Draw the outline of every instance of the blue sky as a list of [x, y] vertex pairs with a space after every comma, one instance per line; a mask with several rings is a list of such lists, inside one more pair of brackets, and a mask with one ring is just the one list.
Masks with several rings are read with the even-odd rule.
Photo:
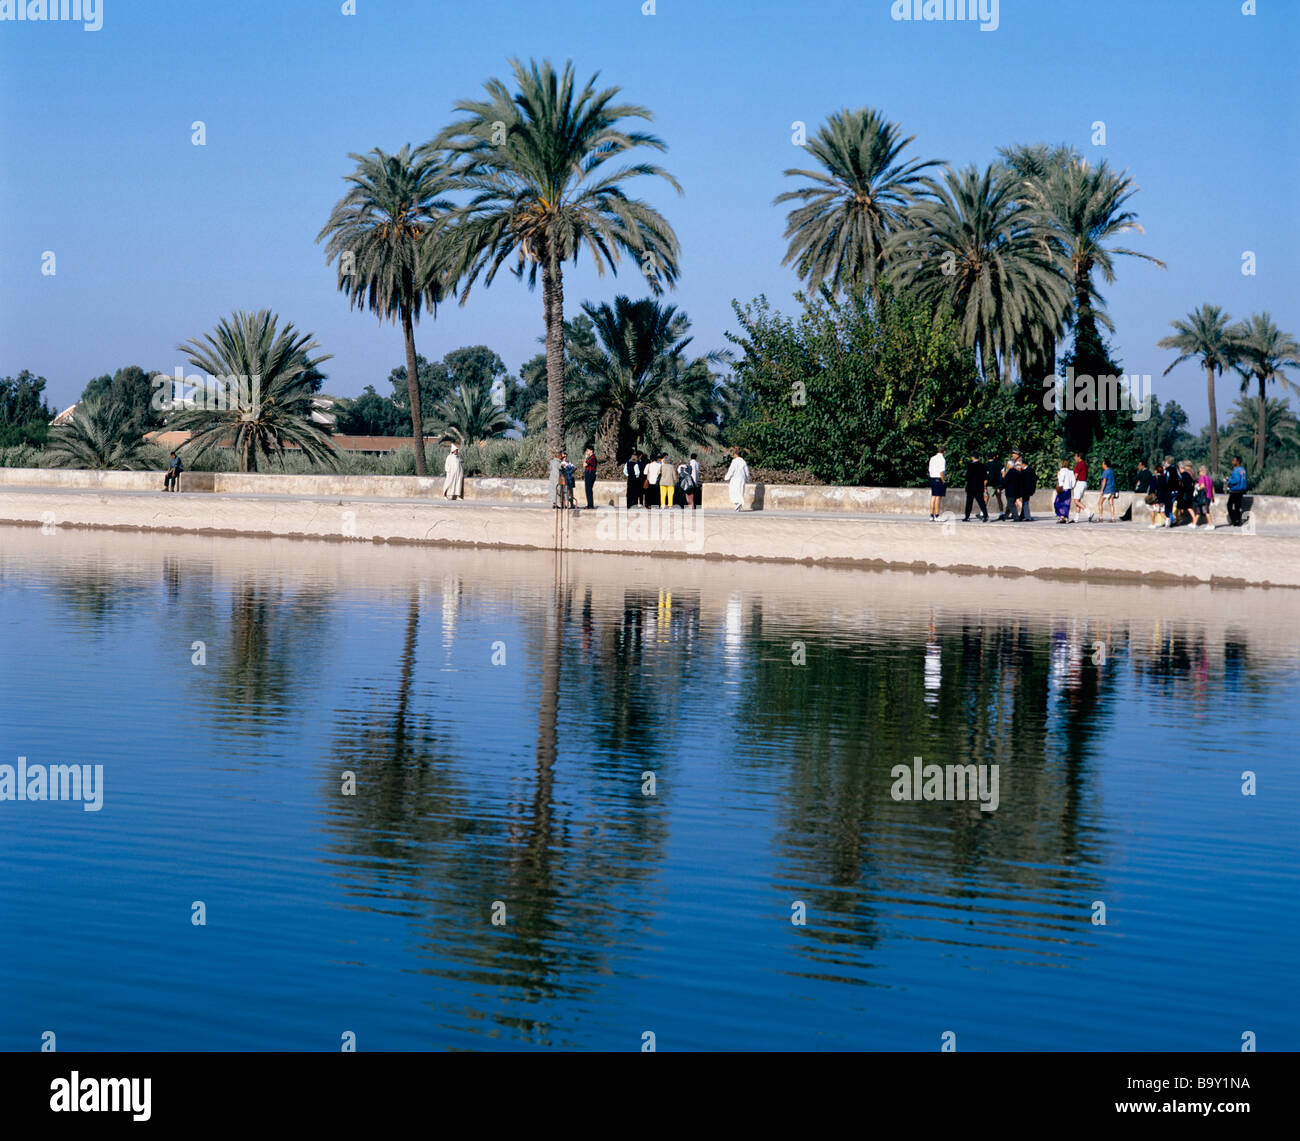
[[[762, 294], [789, 311], [798, 281], [782, 266], [784, 211], [770, 203], [808, 157], [790, 141], [796, 119], [813, 131], [832, 110], [873, 105], [915, 137], [914, 156], [984, 165], [1009, 142], [1066, 142], [1132, 172], [1142, 189], [1133, 201], [1145, 229], [1131, 244], [1168, 262], [1167, 271], [1123, 258], [1115, 285], [1103, 287], [1125, 370], [1152, 375], [1157, 397], [1178, 399], [1198, 428], [1206, 416], [1203, 374], [1190, 362], [1160, 379], [1172, 356], [1154, 348], [1172, 319], [1209, 300], [1238, 317], [1268, 309], [1283, 328], [1300, 336], [1300, 224], [1295, 207], [1300, 161], [1300, 102], [1296, 81], [1300, 2], [1258, 0], [1258, 15], [1243, 15], [1241, 0], [1001, 0], [995, 32], [971, 23], [895, 22], [889, 0], [834, 0], [807, 5], [756, 0], [657, 0], [655, 15], [642, 15], [642, 0], [479, 1], [467, 4], [356, 0], [356, 15], [343, 15], [341, 0], [215, 3], [103, 0], [103, 28], [92, 33], [69, 23], [0, 22], [0, 266], [0, 375], [28, 368], [47, 377], [53, 404], [68, 405], [91, 377], [130, 363], [169, 372], [186, 361], [175, 347], [235, 309], [269, 307], [313, 334], [331, 359], [326, 390], [350, 396], [370, 382], [386, 393], [388, 371], [402, 360], [400, 332], [348, 307], [314, 238], [342, 189], [350, 152], [426, 141], [513, 56], [572, 60], [655, 112], [654, 129], [670, 147], [662, 162], [684, 184], [684, 197], [646, 179], [639, 191], [671, 220], [683, 245], [682, 279], [670, 298], [691, 316], [699, 350], [725, 346], [732, 301]], [[505, 273], [493, 285], [417, 327], [417, 350], [431, 359], [466, 344], [490, 344], [513, 370], [539, 349], [542, 298]], [[566, 305], [644, 292], [632, 268], [600, 280], [585, 262], [566, 277]], [[1091, 145], [1093, 121], [1105, 121], [1107, 145]], [[206, 146], [191, 145], [193, 121], [206, 123]], [[45, 250], [55, 251], [57, 274], [40, 273]], [[1257, 274], [1241, 274], [1245, 250], [1256, 252]]]

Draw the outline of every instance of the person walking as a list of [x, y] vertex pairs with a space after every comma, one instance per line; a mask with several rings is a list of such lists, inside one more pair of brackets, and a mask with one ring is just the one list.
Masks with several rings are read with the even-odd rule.
[[654, 507], [656, 500], [659, 496], [659, 486], [660, 474], [663, 465], [659, 459], [655, 458], [646, 465], [644, 470], [646, 483], [644, 505], [648, 508]]
[[691, 462], [687, 460], [678, 469], [676, 496], [680, 496], [680, 503], [675, 496], [675, 503], [685, 508], [693, 508], [695, 491], [697, 486], [695, 479]]
[[594, 487], [597, 470], [597, 460], [593, 445], [588, 445], [585, 449], [584, 455], [583, 476], [587, 509], [594, 510]]
[[1022, 458], [1018, 464], [1020, 497], [1021, 501], [1021, 521], [1033, 522], [1030, 509], [1032, 496], [1037, 490], [1035, 470]]
[[1004, 518], [1008, 521], [1020, 521], [1019, 506], [1022, 480], [1018, 463], [1018, 453], [1014, 453], [1008, 461], [1002, 479], [1006, 502], [1006, 510]]
[[1056, 492], [1054, 502], [1054, 512], [1057, 517], [1057, 522], [1061, 524], [1067, 524], [1071, 522], [1070, 513], [1073, 497], [1074, 475], [1067, 459], [1063, 458], [1056, 479]]
[[623, 467], [626, 480], [626, 507], [630, 509], [638, 505], [641, 499], [641, 490], [642, 470], [638, 452], [634, 450], [630, 454]]
[[998, 458], [990, 454], [985, 465], [986, 471], [986, 493], [990, 504], [996, 503], [998, 511], [997, 520], [1004, 519], [1006, 511], [1002, 488], [1002, 467]]
[[453, 442], [445, 460], [443, 496], [452, 500], [463, 499], [464, 476], [462, 460], [459, 451], [459, 446]]
[[1229, 525], [1236, 527], [1241, 527], [1243, 518], [1243, 499], [1248, 487], [1248, 480], [1241, 456], [1233, 456], [1233, 467], [1228, 480], [1228, 497], [1227, 510]]
[[963, 521], [969, 521], [973, 504], [980, 507], [981, 521], [987, 522], [989, 518], [985, 496], [987, 473], [986, 467], [978, 453], [973, 453], [967, 466], [965, 476], [966, 503]]
[[1145, 460], [1139, 459], [1137, 473], [1134, 485], [1134, 492], [1144, 497], [1151, 491], [1152, 473]]
[[658, 461], [660, 465], [659, 483], [660, 497], [660, 509], [671, 508], [674, 504], [677, 480], [677, 466], [667, 458], [666, 453], [661, 453]]
[[1084, 498], [1087, 488], [1088, 466], [1081, 453], [1077, 452], [1073, 455], [1075, 460], [1073, 471], [1075, 479], [1073, 512], [1082, 515], [1085, 507]]
[[1152, 471], [1145, 500], [1150, 516], [1148, 529], [1157, 529], [1161, 524], [1163, 505], [1163, 496], [1167, 484], [1163, 464], [1157, 461]]
[[1108, 460], [1103, 459], [1097, 516], [1099, 522], [1104, 521], [1104, 510], [1109, 504], [1112, 524], [1116, 521], [1116, 509], [1117, 495], [1115, 477], [1115, 473]]
[[1176, 503], [1179, 486], [1179, 475], [1172, 456], [1166, 456], [1164, 460], [1165, 494], [1162, 504], [1165, 511], [1166, 527], [1174, 527]]
[[1197, 516], [1197, 526], [1207, 526], [1213, 530], [1211, 511], [1214, 495], [1213, 484], [1205, 465], [1200, 465], [1199, 472], [1194, 492], [1194, 504]]
[[946, 493], [945, 479], [946, 473], [946, 466], [943, 448], [939, 447], [934, 455], [930, 458], [928, 468], [931, 498], [930, 505], [930, 520], [934, 521], [938, 519], [942, 510], [943, 499]]
[[732, 452], [733, 457], [724, 478], [729, 486], [729, 497], [734, 506], [735, 511], [740, 512], [743, 508], [746, 486], [750, 478], [750, 471], [746, 462], [741, 456], [739, 447], [733, 447]]

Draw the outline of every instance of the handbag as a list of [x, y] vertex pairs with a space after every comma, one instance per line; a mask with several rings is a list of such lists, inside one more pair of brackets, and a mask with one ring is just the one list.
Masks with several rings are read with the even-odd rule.
[[1147, 504], [1154, 504], [1158, 503], [1158, 495], [1154, 492], [1149, 492], [1144, 499]]

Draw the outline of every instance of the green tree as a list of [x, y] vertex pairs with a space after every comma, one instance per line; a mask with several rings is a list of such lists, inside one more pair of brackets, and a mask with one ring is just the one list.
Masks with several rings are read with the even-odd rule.
[[309, 334], [299, 334], [288, 321], [280, 330], [277, 316], [266, 309], [253, 314], [240, 311], [220, 321], [214, 332], [177, 346], [194, 366], [214, 379], [198, 394], [199, 406], [182, 410], [170, 423], [175, 429], [193, 431], [184, 449], [195, 458], [229, 442], [237, 452], [239, 472], [257, 472], [259, 459], [282, 455], [286, 445], [296, 445], [310, 461], [332, 467], [337, 466], [337, 450], [320, 424], [326, 420], [312, 391], [311, 378], [328, 355], [312, 356], [318, 347]]
[[908, 212], [912, 228], [895, 234], [892, 251], [898, 256], [900, 281], [931, 309], [949, 308], [959, 320], [964, 343], [977, 352], [984, 378], [989, 382], [1009, 377], [1018, 339], [1037, 326], [1053, 326], [1066, 302], [1066, 287], [1054, 257], [1049, 226], [1039, 211], [1020, 197], [1021, 182], [999, 166], [946, 171], [942, 185], [934, 184], [934, 199], [920, 202]]
[[79, 402], [69, 421], [51, 431], [46, 453], [54, 460], [55, 466], [94, 470], [140, 470], [148, 467], [145, 441], [139, 432], [128, 404], [103, 399]]
[[[1300, 432], [1295, 415], [1285, 399], [1267, 398], [1263, 417], [1260, 416], [1258, 397], [1246, 395], [1236, 401], [1228, 428], [1228, 437], [1233, 447], [1259, 455], [1259, 436], [1261, 418], [1264, 424], [1263, 433], [1265, 455], [1300, 448]], [[1256, 459], [1254, 474], [1257, 480], [1262, 466]]]
[[825, 287], [819, 297], [805, 300], [803, 313], [794, 319], [773, 312], [764, 297], [735, 310], [742, 332], [728, 335], [741, 351], [733, 372], [739, 416], [729, 429], [729, 438], [747, 450], [755, 465], [785, 471], [808, 471], [825, 482], [910, 487], [925, 479], [926, 461], [937, 444], [946, 444], [953, 456], [1018, 447], [1028, 456], [1055, 450], [1053, 424], [1044, 415], [1036, 394], [1023, 387], [983, 384], [960, 327], [946, 310], [937, 315], [915, 296], [885, 286], [878, 304], [862, 293], [834, 298]]
[[451, 440], [463, 446], [477, 443], [503, 435], [513, 425], [503, 407], [494, 401], [490, 388], [481, 385], [465, 383], [440, 404], [437, 413], [441, 441]]
[[825, 280], [833, 293], [875, 285], [885, 266], [886, 249], [890, 236], [905, 225], [905, 212], [928, 189], [924, 171], [938, 163], [934, 161], [902, 160], [899, 156], [915, 137], [900, 138], [900, 129], [871, 108], [845, 109], [831, 115], [807, 146], [808, 153], [820, 163], [823, 170], [787, 169], [783, 174], [812, 183], [778, 195], [773, 203], [796, 202], [801, 204], [789, 212], [784, 237], [790, 242], [782, 265], [795, 264], [800, 277], [814, 293]]
[[690, 321], [685, 314], [652, 298], [633, 301], [620, 294], [612, 305], [584, 303], [583, 310], [593, 326], [596, 342], [574, 358], [581, 372], [573, 415], [600, 443], [600, 450], [622, 463], [640, 440], [653, 448], [670, 447], [680, 452], [695, 444], [705, 445], [717, 439], [712, 403], [715, 380], [710, 366], [726, 359], [725, 354], [716, 352], [688, 358]]
[[401, 433], [404, 423], [409, 423], [409, 408], [398, 406], [393, 399], [378, 394], [373, 385], [368, 385], [360, 396], [352, 399], [340, 399], [335, 401], [336, 411], [335, 432], [339, 434], [370, 436], [395, 436]]
[[[462, 304], [480, 274], [489, 287], [501, 265], [514, 256], [516, 273], [533, 288], [541, 274], [546, 334], [548, 451], [559, 450], [564, 438], [564, 351], [563, 264], [577, 260], [585, 243], [599, 274], [616, 269], [623, 254], [635, 259], [654, 293], [677, 281], [678, 241], [669, 223], [647, 203], [628, 197], [622, 184], [640, 175], [661, 177], [680, 192], [680, 186], [665, 169], [643, 161], [610, 170], [606, 164], [640, 147], [664, 151], [667, 146], [653, 134], [623, 128], [623, 120], [653, 118], [647, 107], [614, 103], [619, 88], [595, 89], [594, 78], [579, 90], [571, 62], [558, 74], [550, 62], [523, 64], [512, 60], [516, 91], [495, 77], [485, 84], [487, 99], [459, 101], [455, 109], [469, 116], [445, 129], [435, 142], [459, 157], [457, 182], [472, 195], [445, 233], [458, 277], [463, 276]], [[443, 233], [431, 233], [425, 241], [442, 244]]]
[[117, 369], [113, 375], [105, 374], [89, 381], [79, 399], [84, 402], [120, 404], [126, 409], [130, 422], [139, 435], [162, 428], [165, 418], [162, 406], [155, 407], [155, 396], [170, 397], [171, 381], [164, 386], [155, 386], [153, 380], [154, 374], [134, 365]]
[[[417, 380], [422, 421], [434, 417], [437, 406], [452, 393], [454, 387], [444, 361], [431, 362], [418, 353], [416, 358]], [[408, 420], [411, 416], [410, 389], [408, 369], [404, 364], [391, 370], [388, 380], [392, 387], [392, 401]]]
[[1242, 393], [1246, 392], [1252, 379], [1256, 381], [1258, 388], [1255, 406], [1257, 417], [1255, 437], [1255, 477], [1259, 478], [1265, 466], [1267, 434], [1267, 385], [1280, 380], [1289, 387], [1293, 387], [1283, 371], [1287, 367], [1300, 367], [1300, 346], [1291, 335], [1280, 331], [1268, 312], [1253, 315], [1233, 328], [1233, 335], [1239, 347], [1237, 369], [1242, 379]]
[[393, 156], [376, 147], [366, 155], [349, 154], [358, 167], [344, 179], [352, 185], [335, 206], [316, 240], [326, 240], [327, 264], [338, 258], [338, 288], [349, 296], [350, 307], [366, 308], [401, 325], [404, 340], [416, 475], [427, 476], [414, 332], [423, 303], [434, 309], [453, 289], [437, 241], [423, 241], [449, 203], [441, 197], [451, 188], [447, 168], [438, 150], [425, 146], [413, 151], [406, 144]]
[[1178, 364], [1195, 357], [1206, 371], [1207, 392], [1209, 412], [1209, 461], [1211, 474], [1217, 477], [1220, 472], [1219, 433], [1216, 402], [1215, 377], [1234, 365], [1239, 350], [1233, 331], [1228, 325], [1228, 315], [1218, 306], [1206, 304], [1189, 313], [1186, 319], [1177, 319], [1171, 322], [1176, 334], [1161, 339], [1156, 345], [1161, 349], [1175, 351], [1180, 355], [1162, 373], [1167, 376]]
[[48, 424], [55, 414], [43, 398], [47, 382], [45, 378], [36, 376], [24, 368], [16, 377], [9, 376], [0, 378], [0, 446], [13, 446], [25, 443], [39, 445], [44, 443], [48, 436]]

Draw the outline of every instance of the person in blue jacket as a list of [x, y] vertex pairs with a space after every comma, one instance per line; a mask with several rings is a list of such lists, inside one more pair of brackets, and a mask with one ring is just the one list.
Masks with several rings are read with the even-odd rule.
[[1227, 512], [1230, 525], [1235, 526], [1242, 526], [1243, 498], [1248, 486], [1247, 475], [1240, 456], [1233, 456], [1233, 466], [1228, 483], [1228, 497]]

